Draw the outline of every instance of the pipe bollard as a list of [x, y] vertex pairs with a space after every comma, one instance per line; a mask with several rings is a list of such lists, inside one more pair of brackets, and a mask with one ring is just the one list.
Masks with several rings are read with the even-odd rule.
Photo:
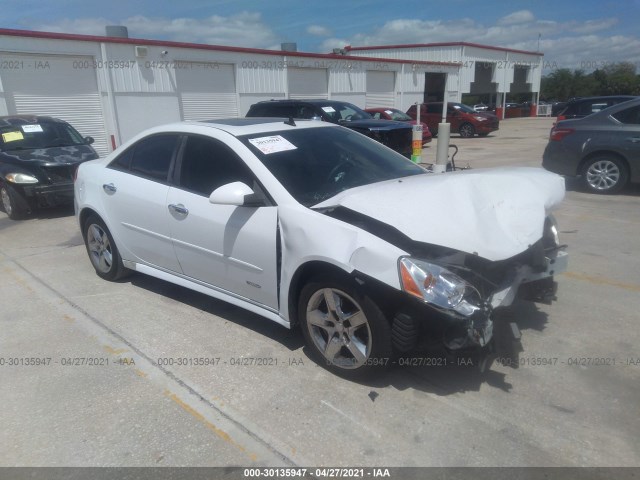
[[436, 162], [433, 166], [433, 173], [442, 173], [446, 172], [446, 168], [448, 161], [448, 154], [450, 135], [450, 123], [440, 123], [438, 126], [438, 132], [437, 147]]

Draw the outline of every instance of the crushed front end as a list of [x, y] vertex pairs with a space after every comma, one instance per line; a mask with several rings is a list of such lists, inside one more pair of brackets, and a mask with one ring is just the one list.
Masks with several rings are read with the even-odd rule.
[[[392, 332], [395, 349], [404, 353], [414, 349], [420, 336], [425, 334], [433, 340], [440, 340], [448, 352], [455, 355], [469, 355], [478, 360], [482, 369], [491, 363], [487, 360], [496, 356], [512, 358], [521, 351], [519, 330], [516, 323], [499, 314], [499, 310], [512, 304], [516, 298], [546, 303], [554, 301], [557, 285], [553, 276], [566, 270], [569, 257], [559, 242], [555, 220], [552, 216], [547, 216], [543, 238], [518, 255], [502, 261], [490, 261], [471, 254], [440, 249], [425, 249], [399, 259], [399, 273], [403, 292], [413, 298], [411, 302], [397, 303], [398, 309], [393, 315]], [[510, 364], [517, 365], [517, 361]]]

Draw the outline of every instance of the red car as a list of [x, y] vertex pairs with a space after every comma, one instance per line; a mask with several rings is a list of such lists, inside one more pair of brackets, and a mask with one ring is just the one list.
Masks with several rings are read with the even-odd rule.
[[[415, 120], [405, 113], [398, 109], [392, 108], [369, 108], [364, 110], [375, 118], [373, 119], [393, 120], [397, 121], [408, 122], [412, 125], [416, 124]], [[421, 122], [422, 128], [422, 141], [423, 145], [432, 141], [432, 135], [427, 124]]]
[[[472, 108], [460, 103], [449, 102], [447, 106], [447, 121], [450, 125], [451, 133], [458, 132], [461, 137], [468, 138], [475, 135], [484, 136], [499, 129], [499, 120], [495, 115], [484, 112], [475, 112]], [[441, 101], [438, 103], [431, 103], [421, 104], [421, 120], [428, 124], [434, 135], [437, 135], [438, 124], [441, 122], [443, 105]], [[416, 105], [412, 105], [407, 112], [409, 117], [416, 119]]]

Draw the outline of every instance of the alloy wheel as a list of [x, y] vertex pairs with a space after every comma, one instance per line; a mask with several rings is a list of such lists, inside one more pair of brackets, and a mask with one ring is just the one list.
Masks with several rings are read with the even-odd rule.
[[603, 159], [595, 162], [589, 166], [586, 172], [586, 181], [591, 188], [602, 191], [609, 190], [616, 186], [620, 180], [621, 173], [619, 167], [612, 161]]
[[113, 254], [111, 245], [108, 237], [105, 231], [97, 224], [91, 224], [87, 230], [87, 244], [90, 258], [95, 269], [103, 273], [109, 273], [113, 265]]
[[307, 327], [314, 345], [324, 357], [326, 361], [336, 366], [347, 369], [354, 369], [365, 365], [371, 354], [372, 346], [372, 335], [368, 320], [364, 312], [357, 302], [343, 291], [333, 288], [324, 288], [315, 292], [309, 300], [306, 311], [307, 319]]

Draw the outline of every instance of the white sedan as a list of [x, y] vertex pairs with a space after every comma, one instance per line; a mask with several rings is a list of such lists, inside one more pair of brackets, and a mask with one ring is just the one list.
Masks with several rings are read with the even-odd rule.
[[146, 130], [105, 158], [81, 164], [75, 183], [76, 214], [93, 267], [100, 277], [114, 281], [135, 270], [227, 301], [287, 327], [299, 324], [314, 358], [326, 368], [346, 376], [358, 376], [390, 363], [399, 355], [414, 352], [422, 339], [437, 339], [452, 356], [474, 352], [480, 363], [496, 354], [494, 334], [502, 328], [518, 340], [517, 325], [494, 321], [494, 310], [510, 305], [517, 293], [535, 301], [550, 301], [556, 293], [553, 275], [565, 269], [567, 257], [559, 243], [551, 211], [564, 197], [564, 179], [541, 169], [514, 168], [431, 174], [379, 143], [349, 129], [320, 122], [252, 118], [178, 123]]

